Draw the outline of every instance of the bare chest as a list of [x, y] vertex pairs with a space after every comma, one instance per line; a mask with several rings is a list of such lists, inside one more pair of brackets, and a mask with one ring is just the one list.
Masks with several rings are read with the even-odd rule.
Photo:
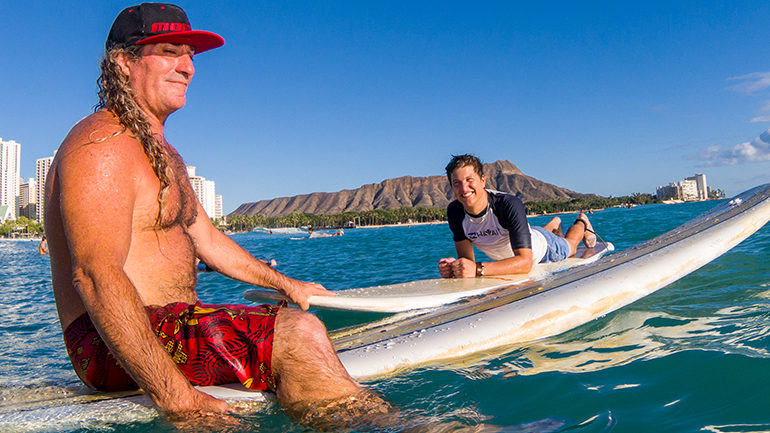
[[188, 178], [186, 167], [182, 159], [174, 149], [169, 146], [166, 148], [168, 165], [166, 170], [168, 185], [164, 186], [156, 175], [152, 167], [148, 167], [149, 172], [145, 174], [151, 187], [146, 189], [142, 198], [143, 206], [139, 206], [139, 210], [142, 215], [135, 220], [142, 228], [155, 230], [160, 229], [165, 230], [174, 227], [185, 229], [194, 223], [197, 217], [197, 198]]

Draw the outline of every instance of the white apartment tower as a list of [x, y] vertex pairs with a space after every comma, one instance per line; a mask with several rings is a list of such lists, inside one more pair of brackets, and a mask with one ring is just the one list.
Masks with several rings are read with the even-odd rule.
[[697, 194], [698, 200], [705, 200], [709, 199], [706, 178], [705, 174], [697, 174], [694, 176], [685, 178], [686, 181], [694, 181], [696, 184]]
[[0, 137], [0, 206], [8, 206], [8, 219], [16, 219], [18, 211], [17, 202], [17, 198], [20, 192], [20, 144], [13, 141], [4, 141]]
[[[188, 176], [194, 191], [204, 210], [209, 217], [217, 219], [222, 217], [221, 206], [217, 209], [217, 197], [215, 193], [215, 182], [196, 175], [196, 167], [192, 166], [187, 166]], [[221, 204], [221, 197], [219, 201]]]
[[47, 175], [54, 158], [53, 156], [36, 160], [36, 177], [37, 181], [35, 197], [37, 216], [39, 221], [43, 222], [44, 218], [45, 200], [45, 188]]
[[223, 205], [222, 196], [220, 195], [216, 195], [215, 198], [215, 205], [214, 218], [216, 219], [220, 219], [221, 221], [223, 214]]
[[203, 180], [203, 187], [204, 191], [201, 198], [201, 202], [207, 214], [212, 218], [216, 218], [215, 203], [215, 182], [208, 180]]
[[699, 199], [697, 185], [696, 181], [687, 179], [678, 183], [681, 189], [682, 199], [685, 201], [698, 201]]

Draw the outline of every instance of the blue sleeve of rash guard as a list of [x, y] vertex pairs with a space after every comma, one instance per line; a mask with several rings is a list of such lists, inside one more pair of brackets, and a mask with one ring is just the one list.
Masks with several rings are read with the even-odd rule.
[[447, 212], [447, 218], [450, 229], [453, 234], [453, 241], [458, 242], [467, 239], [462, 224], [465, 215], [462, 204], [455, 200], [448, 205]]
[[530, 231], [523, 202], [516, 196], [509, 194], [494, 195], [494, 204], [495, 212], [502, 227], [509, 231], [509, 237], [512, 249], [515, 250], [521, 248], [532, 248]]

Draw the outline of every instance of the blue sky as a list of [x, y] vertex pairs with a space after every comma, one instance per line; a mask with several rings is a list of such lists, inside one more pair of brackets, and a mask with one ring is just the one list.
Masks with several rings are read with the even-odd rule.
[[[507, 158], [528, 175], [578, 192], [618, 196], [639, 192], [654, 193], [657, 186], [705, 172], [709, 185], [733, 195], [770, 180], [770, 37], [770, 1], [573, 2], [257, 1], [180, 1], [195, 28], [217, 32], [226, 39], [225, 47], [195, 56], [196, 73], [188, 93], [187, 105], [167, 121], [166, 136], [200, 175], [214, 181], [228, 213], [244, 202], [323, 191], [349, 189], [403, 175], [422, 176], [441, 174], [452, 153], [474, 153], [486, 162]], [[103, 44], [114, 17], [132, 2], [29, 1], [3, 1], [0, 11], [0, 137], [22, 143], [22, 177], [33, 177], [35, 160], [52, 154], [73, 124], [90, 113], [96, 101], [95, 86]]]

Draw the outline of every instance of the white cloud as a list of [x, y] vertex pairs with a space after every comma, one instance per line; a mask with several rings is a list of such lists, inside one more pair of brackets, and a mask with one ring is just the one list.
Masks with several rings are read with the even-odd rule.
[[[702, 161], [697, 167], [718, 166], [729, 166], [770, 161], [770, 128], [752, 141], [735, 145], [724, 149], [720, 146], [711, 146], [695, 154], [685, 155], [683, 159]], [[770, 72], [756, 72], [727, 79], [741, 82], [727, 89], [740, 92], [750, 95], [770, 88]], [[748, 123], [765, 123], [770, 122], [770, 101], [764, 100], [762, 108], [758, 110], [757, 116], [751, 119]]]
[[770, 72], [756, 72], [741, 76], [729, 78], [728, 80], [743, 80], [743, 82], [728, 88], [730, 90], [738, 91], [744, 93], [749, 94], [766, 89], [770, 87]]
[[770, 161], [770, 129], [758, 137], [750, 142], [739, 144], [724, 150], [719, 146], [711, 146], [694, 155], [686, 155], [684, 159], [704, 161], [697, 167], [718, 166], [730, 166], [751, 163]]
[[[731, 80], [744, 81], [726, 89], [736, 91], [749, 95], [763, 91], [770, 88], [770, 72], [756, 72], [737, 77], [727, 78]], [[770, 101], [765, 100], [763, 107], [757, 111], [759, 115], [751, 119], [746, 123], [757, 123], [770, 121], [770, 116], [761, 114], [770, 111]]]
[[[748, 122], [751, 123], [770, 122], [770, 115], [762, 115], [764, 116], [759, 116], [755, 117]], [[757, 112], [762, 113], [766, 113], [770, 112], [770, 101], [765, 101], [765, 105]]]

